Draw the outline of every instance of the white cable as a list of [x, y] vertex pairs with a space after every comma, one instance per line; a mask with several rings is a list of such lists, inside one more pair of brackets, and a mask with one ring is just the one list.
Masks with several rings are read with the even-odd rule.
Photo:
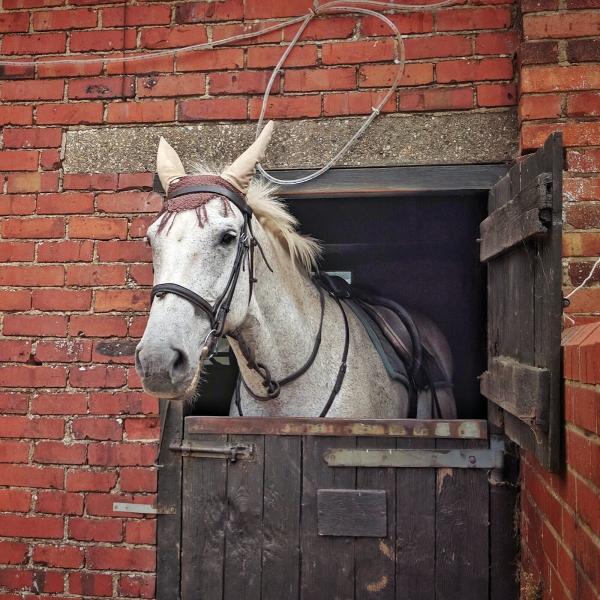
[[600, 258], [598, 258], [595, 262], [586, 278], [584, 279], [582, 283], [569, 293], [565, 298], [568, 299], [572, 296], [587, 284], [587, 283], [592, 277], [597, 267], [600, 263]]

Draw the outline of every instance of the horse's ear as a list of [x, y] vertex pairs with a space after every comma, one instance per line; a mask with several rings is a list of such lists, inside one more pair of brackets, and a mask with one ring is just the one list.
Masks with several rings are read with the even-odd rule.
[[274, 121], [269, 121], [259, 136], [251, 146], [243, 153], [227, 168], [223, 172], [221, 176], [232, 184], [244, 194], [246, 194], [255, 171], [255, 167], [264, 157], [265, 152], [272, 135], [274, 125]]
[[157, 154], [157, 173], [160, 179], [162, 186], [167, 194], [169, 185], [173, 180], [185, 175], [185, 170], [181, 161], [177, 153], [162, 136], [159, 142]]

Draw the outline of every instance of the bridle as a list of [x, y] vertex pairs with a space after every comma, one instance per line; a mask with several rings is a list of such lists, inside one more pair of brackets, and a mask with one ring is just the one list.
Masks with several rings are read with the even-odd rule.
[[[254, 249], [258, 248], [268, 268], [272, 270], [259, 243], [254, 236], [252, 229], [252, 211], [243, 193], [234, 192], [224, 179], [222, 184], [211, 182], [178, 187], [167, 195], [169, 200], [192, 194], [210, 194], [223, 197], [231, 202], [241, 211], [244, 221], [237, 243], [236, 255], [233, 267], [224, 290], [217, 300], [212, 304], [195, 292], [179, 284], [173, 283], [163, 283], [153, 286], [151, 293], [151, 300], [172, 293], [186, 300], [206, 314], [210, 321], [211, 329], [204, 341], [200, 357], [201, 362], [213, 356], [216, 352], [218, 341], [224, 334], [225, 321], [228, 314], [239, 277], [246, 262], [248, 266], [249, 286], [248, 302], [250, 302], [256, 280], [254, 276]], [[266, 392], [264, 396], [255, 394], [243, 380], [240, 373], [236, 387], [234, 399], [239, 415], [243, 416], [240, 394], [241, 383], [255, 400], [266, 401], [278, 398], [282, 386], [296, 380], [307, 372], [316, 359], [321, 342], [325, 305], [324, 289], [314, 280], [319, 293], [321, 311], [319, 328], [311, 354], [303, 366], [290, 375], [278, 380], [273, 379], [267, 367], [255, 359], [252, 351], [240, 338], [236, 338], [249, 367], [259, 375]], [[347, 315], [339, 298], [332, 296], [340, 308], [344, 320], [345, 340], [341, 361], [334, 386], [319, 417], [325, 417], [342, 386], [346, 371], [349, 348], [350, 333]]]

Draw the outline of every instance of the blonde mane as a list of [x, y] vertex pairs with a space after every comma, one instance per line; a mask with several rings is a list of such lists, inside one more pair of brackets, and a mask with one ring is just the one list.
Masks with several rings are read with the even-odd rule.
[[[300, 234], [297, 230], [298, 222], [296, 218], [290, 214], [283, 201], [275, 196], [276, 187], [263, 180], [255, 179], [251, 182], [247, 196], [248, 205], [252, 208], [254, 215], [268, 234], [277, 241], [288, 254], [295, 265], [299, 265], [309, 273], [315, 269], [321, 254], [321, 247], [318, 241], [311, 237]], [[192, 173], [196, 175], [219, 174], [220, 170], [207, 167], [201, 164], [195, 164]]]

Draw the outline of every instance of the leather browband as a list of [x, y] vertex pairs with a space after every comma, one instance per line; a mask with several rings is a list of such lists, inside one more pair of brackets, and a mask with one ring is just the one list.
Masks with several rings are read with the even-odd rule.
[[198, 193], [213, 193], [225, 197], [232, 202], [241, 211], [249, 216], [252, 216], [252, 211], [245, 199], [241, 194], [237, 194], [231, 190], [224, 186], [205, 184], [203, 185], [196, 185], [186, 186], [179, 189], [168, 195], [168, 199], [172, 199], [180, 196]]

